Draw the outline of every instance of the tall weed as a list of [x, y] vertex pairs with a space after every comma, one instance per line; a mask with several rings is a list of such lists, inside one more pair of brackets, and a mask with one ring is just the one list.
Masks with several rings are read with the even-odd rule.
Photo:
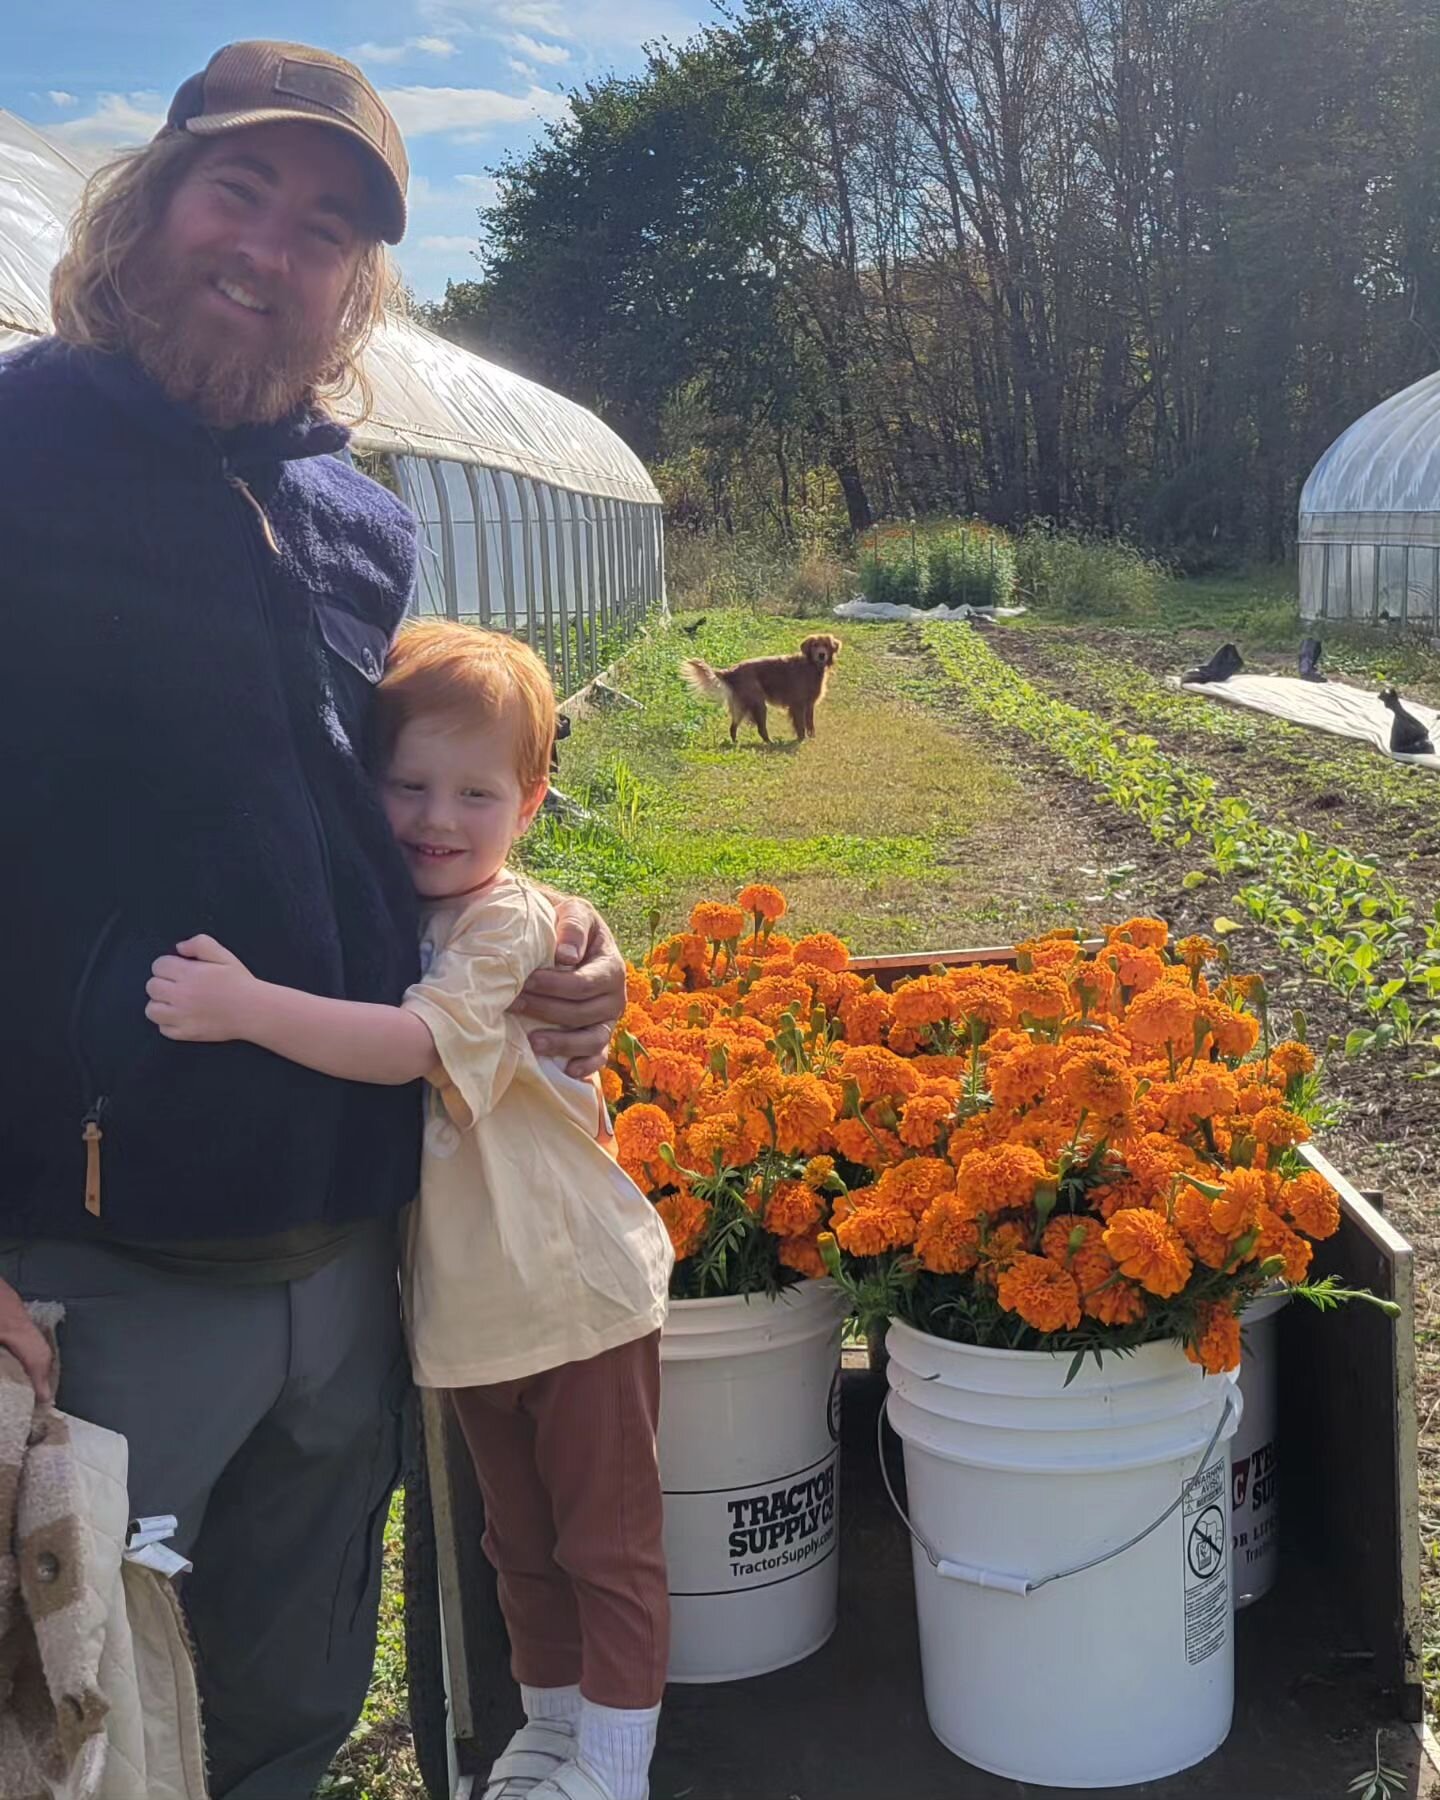
[[1022, 599], [1038, 609], [1074, 618], [1120, 618], [1140, 620], [1157, 615], [1173, 580], [1165, 565], [1122, 539], [1089, 538], [1039, 522], [1028, 526], [1015, 545], [1017, 581]]

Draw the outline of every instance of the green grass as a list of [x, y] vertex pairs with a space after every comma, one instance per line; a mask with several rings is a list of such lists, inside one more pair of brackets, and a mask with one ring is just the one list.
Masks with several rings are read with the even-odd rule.
[[[747, 656], [793, 651], [806, 629], [795, 621], [735, 609], [710, 615], [693, 639], [679, 627], [657, 628], [620, 664], [617, 682], [640, 706], [600, 712], [581, 723], [562, 750], [560, 786], [590, 814], [580, 822], [542, 822], [524, 847], [523, 864], [535, 877], [591, 898], [607, 913], [628, 951], [644, 951], [655, 913], [664, 932], [681, 922], [696, 898], [730, 893], [749, 879], [766, 879], [786, 890], [799, 926], [838, 930], [866, 951], [983, 941], [1074, 918], [1078, 875], [1036, 880], [1034, 843], [1046, 840], [1047, 820], [993, 750], [948, 721], [913, 637], [903, 626], [850, 624], [843, 627], [844, 648], [812, 742], [793, 744], [787, 716], [772, 710], [770, 747], [747, 726], [732, 747], [724, 708], [698, 698], [679, 678], [680, 658], [696, 654], [722, 668]], [[1018, 820], [1033, 840], [1028, 851], [1012, 828]]]

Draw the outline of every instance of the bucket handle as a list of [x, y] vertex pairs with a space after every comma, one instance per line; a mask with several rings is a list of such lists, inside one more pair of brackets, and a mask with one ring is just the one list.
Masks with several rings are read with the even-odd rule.
[[917, 1530], [895, 1493], [886, 1459], [884, 1431], [893, 1390], [887, 1389], [877, 1417], [877, 1446], [881, 1475], [892, 1506], [913, 1540], [940, 1576], [978, 1587], [1026, 1596], [1052, 1583], [1088, 1571], [1122, 1555], [1149, 1537], [1180, 1508], [1207, 1466], [1210, 1457], [1236, 1409], [1233, 1394], [1226, 1394], [1222, 1414], [1193, 1474], [1184, 1481], [1174, 1501], [1144, 1529], [1119, 1546], [1073, 1566], [1038, 1577], [993, 1570], [940, 1556]]

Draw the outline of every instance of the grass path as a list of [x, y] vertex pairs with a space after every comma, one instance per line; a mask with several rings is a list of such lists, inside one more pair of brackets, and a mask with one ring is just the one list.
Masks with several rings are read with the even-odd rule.
[[981, 730], [958, 715], [908, 627], [852, 624], [841, 628], [845, 644], [812, 742], [793, 744], [785, 714], [770, 715], [775, 742], [765, 747], [748, 727], [731, 747], [724, 709], [695, 697], [678, 677], [678, 660], [694, 653], [721, 667], [746, 655], [789, 652], [806, 633], [803, 622], [727, 612], [710, 616], [692, 639], [676, 624], [653, 633], [622, 665], [617, 679], [639, 708], [615, 707], [582, 722], [562, 751], [561, 786], [593, 815], [587, 825], [542, 827], [526, 848], [526, 866], [556, 885], [587, 894], [606, 910], [629, 950], [644, 949], [653, 911], [670, 930], [696, 900], [762, 877], [785, 888], [800, 926], [835, 930], [866, 951], [997, 941], [1079, 917], [1086, 881], [1052, 810]]

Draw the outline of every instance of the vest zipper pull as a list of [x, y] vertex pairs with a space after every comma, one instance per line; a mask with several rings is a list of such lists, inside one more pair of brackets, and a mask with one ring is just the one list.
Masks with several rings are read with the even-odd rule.
[[270, 551], [278, 557], [280, 553], [280, 547], [274, 533], [266, 510], [243, 478], [227, 470], [223, 478], [251, 507], [259, 520], [263, 538]]
[[100, 1122], [105, 1103], [103, 1098], [96, 1101], [82, 1119], [82, 1139], [86, 1147], [85, 1207], [93, 1217], [101, 1217], [101, 1147], [103, 1132]]

